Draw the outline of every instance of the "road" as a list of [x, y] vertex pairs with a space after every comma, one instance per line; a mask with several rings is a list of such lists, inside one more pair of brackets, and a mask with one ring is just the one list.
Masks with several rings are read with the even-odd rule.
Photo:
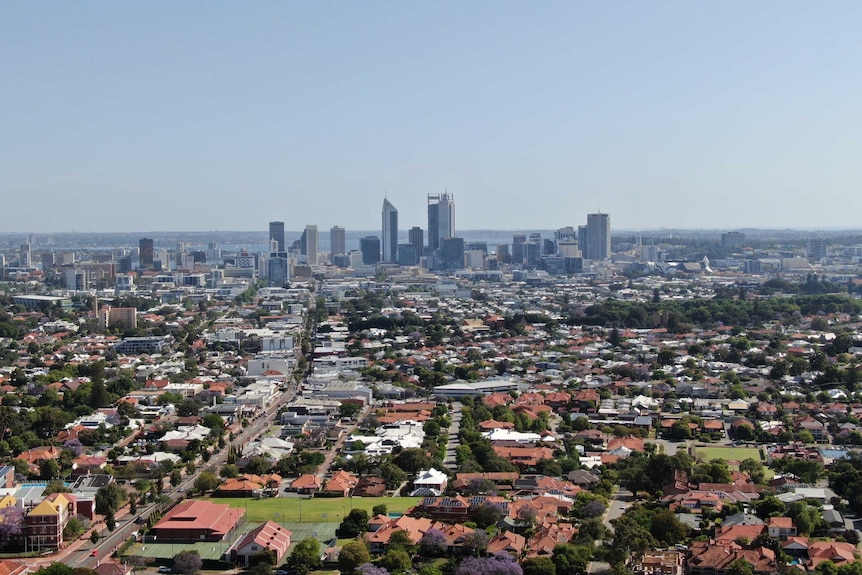
[[452, 415], [446, 451], [446, 455], [443, 462], [444, 466], [452, 470], [457, 469], [456, 450], [459, 445], [459, 434], [460, 424], [462, 416], [461, 411], [462, 405], [459, 401], [452, 404]]
[[604, 524], [612, 533], [613, 531], [611, 521], [620, 517], [625, 511], [632, 501], [633, 495], [629, 490], [620, 488], [612, 497], [609, 503], [609, 506], [605, 514]]

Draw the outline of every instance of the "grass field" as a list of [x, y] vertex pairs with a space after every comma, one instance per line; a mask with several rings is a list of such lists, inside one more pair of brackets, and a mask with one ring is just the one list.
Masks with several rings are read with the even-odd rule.
[[729, 462], [733, 461], [738, 462], [751, 458], [757, 461], [763, 461], [761, 450], [759, 448], [745, 447], [695, 447], [697, 458], [707, 461], [713, 459], [723, 459]]
[[375, 505], [386, 504], [388, 513], [400, 513], [417, 504], [420, 498], [391, 497], [369, 498], [356, 497], [350, 498], [324, 498], [302, 499], [294, 497], [279, 497], [259, 500], [240, 498], [215, 498], [209, 499], [216, 503], [223, 503], [247, 509], [244, 520], [251, 522], [261, 522], [270, 520], [278, 522], [301, 523], [339, 523], [352, 508], [364, 509], [370, 513]]

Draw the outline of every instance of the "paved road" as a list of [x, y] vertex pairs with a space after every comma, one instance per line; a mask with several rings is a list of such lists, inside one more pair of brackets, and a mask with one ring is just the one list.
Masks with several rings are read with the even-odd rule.
[[605, 514], [604, 525], [613, 533], [613, 528], [610, 522], [615, 519], [619, 518], [625, 511], [630, 504], [633, 497], [633, 493], [626, 489], [620, 488], [613, 496], [609, 502], [609, 506]]
[[452, 404], [451, 423], [449, 429], [449, 434], [446, 451], [446, 457], [444, 458], [443, 465], [452, 470], [457, 469], [456, 454], [456, 450], [459, 445], [459, 437], [458, 433], [460, 428], [460, 424], [462, 416], [461, 411], [462, 405], [459, 401]]

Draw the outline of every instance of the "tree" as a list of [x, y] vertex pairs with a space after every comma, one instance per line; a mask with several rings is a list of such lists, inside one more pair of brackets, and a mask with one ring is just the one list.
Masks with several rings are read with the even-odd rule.
[[15, 506], [0, 509], [0, 546], [4, 546], [13, 541], [19, 539], [23, 532], [24, 520], [24, 513], [22, 509]]
[[423, 556], [430, 557], [438, 557], [443, 555], [446, 551], [447, 539], [443, 531], [435, 528], [430, 528], [422, 536], [419, 542], [420, 552]]
[[523, 569], [512, 558], [507, 555], [497, 555], [490, 557], [470, 557], [461, 562], [454, 575], [523, 575]]
[[85, 528], [81, 518], [77, 517], [71, 517], [68, 521], [63, 531], [63, 538], [66, 540], [76, 539], [83, 533]]
[[94, 529], [91, 533], [90, 539], [91, 541], [94, 545], [98, 543], [99, 539], [99, 533]]
[[743, 559], [738, 559], [726, 567], [725, 571], [725, 575], [754, 575], [753, 569], [751, 565]]
[[343, 402], [339, 407], [339, 416], [343, 418], [353, 418], [361, 412], [361, 406], [355, 403]]
[[379, 562], [380, 566], [386, 569], [393, 574], [406, 572], [412, 568], [412, 561], [410, 555], [402, 549], [390, 549], [380, 558]]
[[465, 534], [462, 538], [462, 546], [465, 553], [477, 557], [484, 555], [487, 549], [489, 541], [489, 535], [483, 530], [477, 529], [470, 533]]
[[361, 565], [355, 570], [362, 575], [390, 575], [388, 571], [384, 568], [373, 564], [369, 562]]
[[353, 573], [360, 565], [371, 562], [371, 557], [368, 548], [364, 542], [359, 540], [355, 540], [345, 543], [340, 552], [338, 558], [338, 566], [340, 571], [345, 574]]
[[560, 544], [555, 547], [553, 551], [552, 560], [556, 567], [557, 575], [579, 575], [586, 572], [588, 564], [592, 557], [592, 548], [585, 546], [578, 546], [570, 544]]
[[57, 461], [52, 459], [42, 460], [39, 465], [40, 473], [40, 477], [43, 479], [55, 479], [59, 474], [60, 470], [59, 465]]
[[748, 473], [754, 483], [758, 484], [762, 484], [765, 478], [765, 472], [763, 464], [758, 460], [747, 458], [740, 463], [739, 470]]
[[368, 524], [370, 519], [367, 511], [363, 509], [352, 509], [348, 515], [344, 518], [339, 526], [337, 533], [339, 538], [352, 538], [368, 531]]
[[194, 487], [196, 491], [202, 494], [208, 491], [215, 490], [219, 485], [219, 478], [213, 473], [208, 471], [204, 471], [194, 480]]
[[522, 563], [523, 575], [556, 575], [556, 566], [550, 557], [534, 557], [526, 560]]
[[105, 516], [105, 523], [108, 530], [112, 532], [116, 529], [116, 521], [115, 516], [113, 511], [108, 511]]
[[383, 515], [387, 515], [388, 509], [386, 504], [378, 504], [373, 507], [371, 514], [372, 516]]
[[320, 568], [321, 564], [321, 555], [319, 542], [314, 538], [306, 538], [299, 542], [295, 547], [285, 564], [290, 569], [301, 575], [305, 575], [310, 571]]
[[650, 526], [650, 533], [661, 543], [668, 545], [679, 543], [685, 540], [688, 534], [688, 528], [676, 518], [676, 514], [668, 509], [662, 509], [653, 514]]
[[232, 464], [224, 464], [219, 471], [219, 475], [224, 478], [235, 478], [239, 476], [239, 470], [236, 465]]
[[173, 569], [174, 573], [180, 573], [184, 575], [192, 575], [198, 572], [202, 566], [202, 560], [198, 551], [194, 550], [195, 551], [183, 551], [174, 556], [173, 561]]
[[476, 523], [479, 528], [484, 529], [492, 525], [494, 525], [504, 517], [505, 513], [501, 506], [490, 502], [485, 502], [478, 506], [471, 516], [472, 520]]
[[251, 474], [260, 475], [266, 474], [273, 467], [267, 458], [260, 456], [254, 456], [249, 459], [245, 468], [246, 472]]
[[406, 530], [398, 529], [391, 533], [388, 546], [390, 550], [394, 549], [406, 551], [411, 556], [415, 551], [415, 546], [410, 535]]
[[172, 471], [170, 475], [170, 483], [172, 487], [176, 488], [181, 484], [182, 480], [182, 475], [181, 471], [177, 469]]
[[99, 488], [96, 494], [95, 500], [97, 513], [105, 515], [110, 512], [114, 513], [120, 508], [127, 498], [127, 493], [123, 488], [113, 483]]

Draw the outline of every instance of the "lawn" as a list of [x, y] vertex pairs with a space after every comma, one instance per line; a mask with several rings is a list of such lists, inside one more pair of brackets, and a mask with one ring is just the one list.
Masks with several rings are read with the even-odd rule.
[[247, 509], [243, 520], [251, 522], [261, 522], [270, 520], [278, 522], [303, 523], [339, 523], [352, 508], [364, 509], [370, 513], [375, 505], [386, 504], [388, 513], [400, 513], [417, 504], [420, 498], [396, 497], [364, 498], [360, 497], [346, 498], [324, 498], [302, 499], [295, 497], [279, 497], [266, 499], [226, 498], [210, 498], [214, 503], [223, 503]]
[[706, 461], [713, 459], [723, 459], [729, 462], [740, 462], [746, 459], [752, 459], [763, 462], [762, 451], [758, 448], [748, 447], [695, 447], [697, 458]]

